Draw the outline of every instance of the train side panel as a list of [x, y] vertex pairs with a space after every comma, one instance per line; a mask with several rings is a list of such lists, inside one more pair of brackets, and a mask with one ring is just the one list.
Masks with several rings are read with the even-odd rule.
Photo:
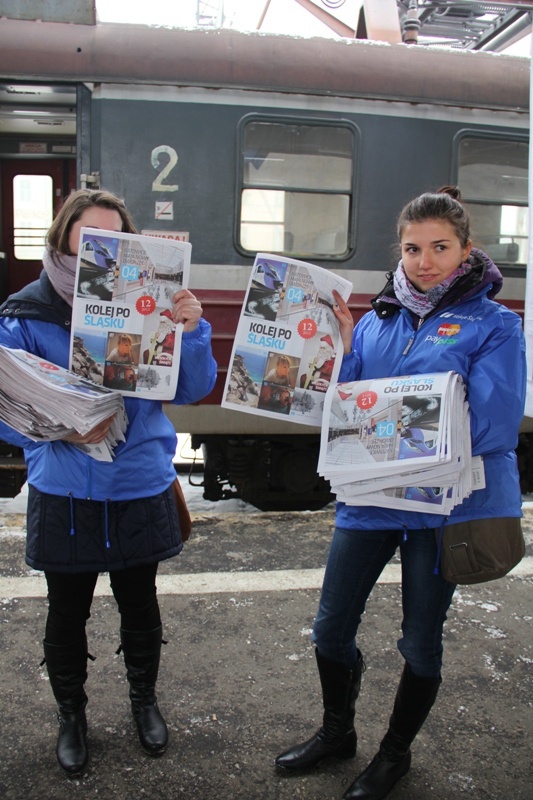
[[[330, 499], [329, 486], [317, 478], [318, 430], [220, 408], [220, 402], [240, 310], [255, 253], [265, 247], [246, 248], [240, 236], [245, 164], [246, 131], [254, 124], [288, 127], [298, 139], [298, 129], [318, 127], [327, 134], [330, 129], [332, 152], [335, 128], [349, 129], [353, 145], [344, 248], [313, 245], [331, 239], [331, 214], [325, 215], [310, 190], [307, 207], [300, 200], [299, 224], [308, 226], [299, 251], [277, 250], [331, 269], [354, 283], [350, 306], [356, 320], [370, 308], [370, 299], [384, 285], [385, 273], [396, 265], [395, 220], [403, 203], [422, 191], [458, 181], [459, 165], [458, 151], [463, 137], [496, 142], [528, 140], [529, 62], [481, 53], [449, 53], [425, 48], [245, 35], [229, 32], [140, 29], [136, 26], [72, 26], [0, 20], [0, 72], [6, 81], [61, 81], [78, 89], [77, 163], [79, 181], [84, 185], [104, 187], [124, 197], [140, 230], [156, 231], [161, 235], [186, 234], [193, 246], [190, 288], [198, 294], [213, 328], [213, 346], [220, 370], [213, 394], [197, 405], [167, 410], [177, 430], [192, 432], [194, 444], [205, 448], [205, 494], [216, 500], [234, 491], [261, 508], [318, 508]], [[504, 263], [504, 302], [520, 311], [523, 307], [525, 266], [516, 258]], [[492, 202], [473, 193], [479, 220], [498, 220], [504, 199]], [[262, 188], [283, 190], [283, 180], [269, 188], [268, 177]], [[0, 130], [0, 160], [5, 141]]]

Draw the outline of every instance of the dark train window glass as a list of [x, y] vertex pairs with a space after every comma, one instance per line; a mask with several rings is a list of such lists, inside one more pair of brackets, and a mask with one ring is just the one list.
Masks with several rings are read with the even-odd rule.
[[242, 248], [253, 253], [258, 251], [277, 252], [300, 257], [341, 257], [348, 252], [353, 189], [355, 137], [353, 130], [346, 126], [299, 124], [255, 120], [243, 127], [242, 176], [239, 241]]
[[471, 218], [473, 239], [499, 264], [525, 265], [527, 261], [529, 220], [528, 207], [528, 142], [499, 138], [464, 137], [459, 142], [458, 183]]

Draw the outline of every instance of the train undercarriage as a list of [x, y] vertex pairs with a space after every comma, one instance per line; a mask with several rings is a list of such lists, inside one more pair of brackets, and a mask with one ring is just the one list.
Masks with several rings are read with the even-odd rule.
[[[221, 501], [237, 497], [263, 511], [319, 510], [334, 500], [329, 483], [317, 474], [319, 443], [317, 435], [299, 435], [296, 442], [294, 436], [206, 435], [194, 434], [190, 437], [192, 450], [202, 450], [204, 467], [202, 487], [204, 500]], [[0, 497], [16, 497], [27, 479], [22, 449], [0, 441]], [[520, 433], [517, 451], [521, 490], [524, 495], [533, 492], [533, 432]]]
[[216, 501], [237, 497], [263, 511], [298, 510], [316, 510], [322, 508], [334, 499], [328, 482], [316, 473], [319, 453], [319, 440], [316, 435], [282, 436], [257, 436], [241, 435], [235, 436], [211, 435], [207, 436], [193, 435], [190, 440], [193, 449], [202, 448], [204, 459], [204, 472], [203, 493], [204, 499]]

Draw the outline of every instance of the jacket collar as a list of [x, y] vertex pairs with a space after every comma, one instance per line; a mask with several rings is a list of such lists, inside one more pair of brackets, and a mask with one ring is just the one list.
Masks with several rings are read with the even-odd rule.
[[25, 286], [22, 290], [10, 296], [0, 307], [0, 317], [8, 317], [30, 319], [52, 322], [66, 328], [70, 328], [71, 323], [72, 309], [55, 291], [44, 269], [42, 270], [39, 279]]

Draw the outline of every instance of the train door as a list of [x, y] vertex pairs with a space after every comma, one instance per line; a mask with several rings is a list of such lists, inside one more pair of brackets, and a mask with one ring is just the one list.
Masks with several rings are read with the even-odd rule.
[[65, 196], [76, 188], [76, 162], [74, 158], [8, 159], [0, 161], [2, 209], [1, 219], [5, 256], [5, 264], [0, 287], [0, 300], [37, 278], [41, 270], [45, 235]]

